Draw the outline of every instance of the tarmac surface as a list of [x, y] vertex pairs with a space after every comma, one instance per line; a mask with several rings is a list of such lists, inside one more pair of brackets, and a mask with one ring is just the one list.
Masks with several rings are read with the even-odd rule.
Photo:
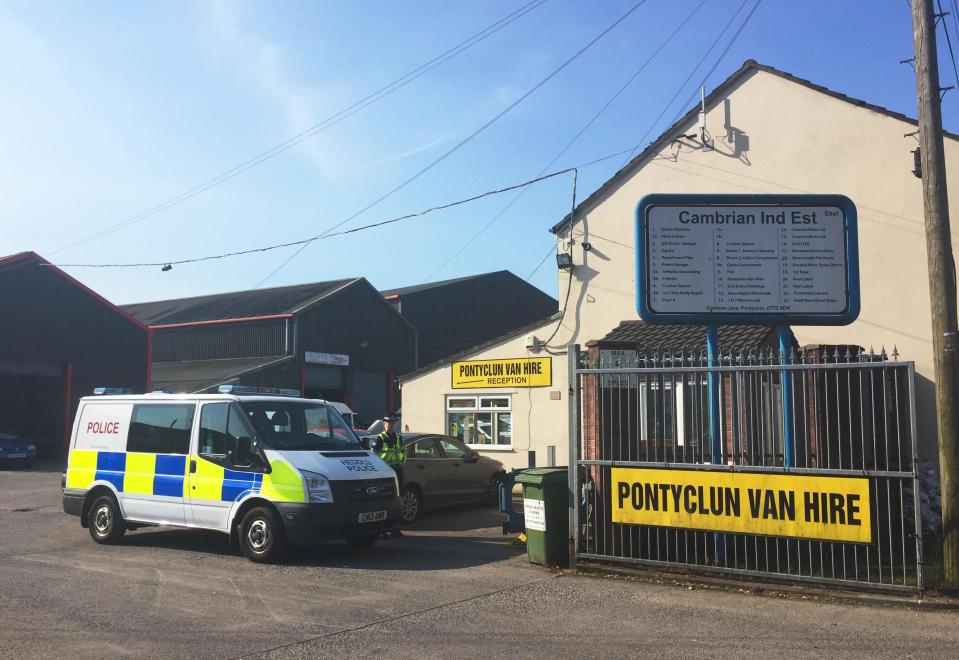
[[673, 584], [556, 573], [528, 563], [523, 552], [500, 533], [501, 514], [490, 508], [465, 508], [426, 515], [401, 538], [382, 541], [362, 552], [338, 542], [295, 553], [285, 566], [262, 566], [247, 561], [218, 533], [157, 528], [129, 532], [121, 546], [98, 546], [74, 517], [62, 514], [58, 470], [40, 468], [30, 471], [0, 471], [0, 657], [267, 657], [271, 658], [342, 657], [552, 657], [708, 656], [712, 658], [786, 656], [959, 657], [959, 613], [768, 596]]

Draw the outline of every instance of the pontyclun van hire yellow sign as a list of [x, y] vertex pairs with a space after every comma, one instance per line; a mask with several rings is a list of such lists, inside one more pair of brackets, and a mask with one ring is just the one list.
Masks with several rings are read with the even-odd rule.
[[533, 358], [519, 358], [452, 362], [452, 389], [527, 387], [543, 387], [552, 385], [551, 357], [535, 357]]
[[618, 523], [773, 536], [865, 543], [871, 542], [872, 538], [869, 482], [867, 478], [834, 477], [740, 472], [631, 468], [615, 468], [611, 469], [611, 498], [612, 522]]

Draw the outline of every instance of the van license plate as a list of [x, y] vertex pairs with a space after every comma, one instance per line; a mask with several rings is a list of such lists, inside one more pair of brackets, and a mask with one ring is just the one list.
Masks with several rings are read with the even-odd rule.
[[361, 523], [383, 521], [387, 519], [387, 511], [383, 510], [383, 511], [368, 512], [360, 513], [358, 517], [358, 522]]
[[12, 453], [8, 455], [8, 458], [13, 459], [27, 458], [25, 457], [28, 456], [24, 453]]

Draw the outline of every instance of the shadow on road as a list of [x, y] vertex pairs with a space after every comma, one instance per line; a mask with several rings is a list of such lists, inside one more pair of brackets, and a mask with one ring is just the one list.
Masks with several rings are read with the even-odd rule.
[[[294, 566], [332, 567], [362, 570], [375, 569], [406, 571], [425, 571], [448, 570], [482, 565], [505, 560], [522, 553], [523, 549], [510, 544], [511, 538], [500, 534], [502, 515], [493, 508], [476, 506], [428, 514], [409, 527], [404, 527], [405, 537], [383, 539], [367, 549], [353, 548], [344, 541], [330, 541], [309, 546], [292, 548], [285, 563]], [[210, 531], [163, 528], [144, 528], [127, 534], [122, 544], [133, 547], [153, 547], [184, 551], [241, 557], [240, 551], [224, 534]]]

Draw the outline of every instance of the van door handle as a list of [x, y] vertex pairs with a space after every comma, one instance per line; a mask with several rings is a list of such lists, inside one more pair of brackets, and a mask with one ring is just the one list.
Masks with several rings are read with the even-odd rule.
[[420, 463], [416, 465], [417, 470], [418, 469], [425, 469], [426, 466], [424, 464]]
[[197, 467], [196, 460], [191, 458], [190, 461], [190, 474], [195, 474], [196, 472]]

